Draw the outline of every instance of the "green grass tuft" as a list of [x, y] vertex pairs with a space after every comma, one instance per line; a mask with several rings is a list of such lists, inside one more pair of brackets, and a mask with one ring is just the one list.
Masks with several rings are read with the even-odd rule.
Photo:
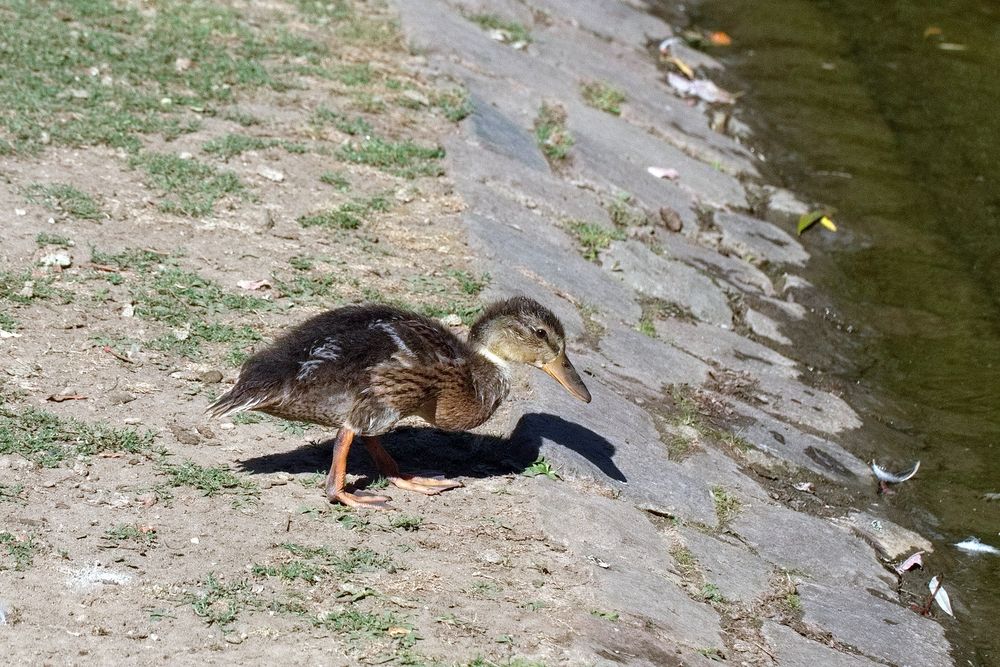
[[86, 193], [68, 184], [54, 183], [49, 185], [36, 184], [27, 188], [25, 193], [27, 198], [30, 202], [43, 205], [51, 209], [64, 212], [74, 218], [86, 220], [97, 220], [103, 218], [103, 211], [95, 199]]
[[373, 136], [359, 143], [348, 144], [340, 148], [337, 154], [339, 158], [352, 163], [372, 166], [392, 174], [410, 179], [420, 176], [440, 176], [445, 172], [439, 162], [445, 154], [441, 147], [422, 147], [410, 141], [396, 142], [387, 141]]
[[332, 210], [320, 213], [300, 216], [297, 221], [304, 227], [312, 227], [317, 226], [344, 229], [356, 229], [376, 213], [389, 211], [390, 207], [389, 200], [382, 196], [374, 196], [364, 199], [358, 199], [347, 202]]
[[211, 213], [216, 202], [227, 195], [245, 196], [245, 187], [236, 174], [226, 171], [221, 171], [192, 159], [183, 159], [175, 155], [151, 152], [145, 152], [132, 157], [129, 162], [131, 167], [143, 169], [149, 177], [151, 186], [164, 192], [165, 198], [160, 204], [160, 209], [165, 212], [192, 217], [201, 217]]
[[499, 31], [504, 34], [504, 41], [512, 43], [529, 43], [532, 41], [530, 33], [525, 26], [515, 21], [508, 21], [494, 14], [488, 14], [480, 13], [467, 17], [485, 30], [495, 31]]
[[33, 537], [18, 538], [10, 532], [2, 531], [0, 535], [0, 546], [4, 547], [13, 567], [3, 560], [0, 560], [0, 571], [12, 569], [18, 571], [23, 571], [32, 565], [34, 557], [38, 550], [38, 546]]
[[555, 105], [543, 104], [540, 108], [534, 124], [537, 143], [547, 158], [551, 161], [560, 162], [566, 160], [569, 156], [569, 152], [575, 142], [573, 138], [566, 127], [566, 114], [562, 107]]
[[597, 261], [600, 251], [608, 248], [613, 240], [621, 240], [625, 238], [624, 233], [617, 229], [609, 229], [597, 224], [579, 221], [569, 222], [569, 230], [576, 237], [581, 249], [584, 258], [591, 261]]
[[594, 81], [581, 84], [580, 88], [583, 99], [588, 105], [613, 115], [618, 116], [621, 112], [621, 106], [626, 100], [626, 96], [621, 91], [602, 81]]

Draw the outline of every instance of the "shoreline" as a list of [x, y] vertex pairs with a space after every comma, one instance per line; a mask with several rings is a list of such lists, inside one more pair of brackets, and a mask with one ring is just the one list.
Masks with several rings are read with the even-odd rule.
[[[674, 604], [658, 605], [650, 615], [684, 646], [695, 645], [671, 616], [676, 606], [718, 613], [719, 649], [754, 664], [847, 661], [842, 664], [951, 664], [941, 626], [897, 603], [896, 582], [879, 562], [879, 553], [896, 562], [927, 541], [882, 519], [849, 509], [851, 494], [837, 496], [838, 486], [856, 490], [873, 483], [867, 466], [834, 441], [837, 433], [859, 427], [860, 419], [840, 397], [807, 386], [796, 363], [778, 351], [792, 349], [781, 322], [808, 317], [793, 295], [809, 284], [794, 273], [809, 257], [796, 240], [772, 222], [789, 221], [804, 206], [789, 193], [774, 189], [762, 220], [746, 215], [768, 186], [759, 183], [749, 150], [711, 129], [707, 115], [672, 94], [645, 46], [671, 35], [669, 26], [637, 6], [554, 3], [443, 3], [398, 4], [404, 32], [438, 74], [458, 80], [470, 90], [474, 111], [446, 146], [450, 173], [469, 209], [463, 217], [474, 252], [488, 261], [494, 294], [523, 292], [552, 306], [578, 340], [574, 356], [598, 387], [590, 412], [533, 383], [534, 397], [515, 402], [508, 421], [515, 442], [524, 441], [577, 480], [614, 499], [575, 496], [572, 501], [590, 507], [573, 525], [588, 532], [575, 535], [553, 511], [545, 525], [549, 536], [581, 554], [593, 547], [594, 532], [616, 535], [627, 545], [631, 526], [668, 519], [642, 547], [619, 555], [623, 572], [594, 570], [596, 588], [619, 603], [630, 603], [618, 588], [628, 580], [658, 580], [654, 590]], [[538, 150], [533, 132], [541, 104], [560, 106], [573, 144], [553, 169]], [[527, 27], [533, 39], [523, 50], [490, 39], [466, 15], [487, 11]], [[580, 95], [582, 83], [604, 81], [626, 95], [619, 117], [588, 106]], [[602, 226], [608, 238], [593, 262], [581, 257], [573, 226], [579, 219]], [[691, 587], [691, 579], [741, 591], [725, 607], [675, 594]], [[780, 572], [788, 574], [797, 609], [776, 611], [771, 579]], [[616, 199], [635, 210], [637, 224], [614, 225]], [[544, 487], [538, 507], [563, 506], [572, 499]], [[681, 47], [684, 61], [708, 68], [720, 67], [706, 55]], [[752, 611], [761, 626], [732, 632], [733, 618]], [[656, 220], [662, 207], [682, 222], [681, 232], [671, 232]], [[644, 171], [647, 166], [676, 169], [677, 181], [656, 180]], [[686, 549], [701, 566], [695, 576], [676, 557]], [[553, 426], [539, 417], [549, 411], [578, 426]], [[792, 490], [804, 481], [814, 484], [814, 494]], [[852, 609], [851, 619], [833, 610]], [[891, 617], [892, 630], [879, 629]]]

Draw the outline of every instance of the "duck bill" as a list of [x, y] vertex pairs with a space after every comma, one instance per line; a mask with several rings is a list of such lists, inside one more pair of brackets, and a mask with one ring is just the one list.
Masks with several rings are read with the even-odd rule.
[[591, 394], [581, 379], [579, 375], [563, 351], [554, 359], [541, 367], [545, 372], [551, 376], [575, 397], [587, 403], [591, 402]]

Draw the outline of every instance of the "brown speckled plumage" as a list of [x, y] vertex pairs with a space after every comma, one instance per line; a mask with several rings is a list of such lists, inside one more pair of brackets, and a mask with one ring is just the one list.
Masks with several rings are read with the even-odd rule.
[[216, 417], [251, 409], [285, 419], [310, 422], [339, 428], [326, 488], [329, 500], [355, 506], [383, 503], [389, 499], [356, 495], [345, 491], [345, 471], [348, 451], [355, 435], [362, 437], [381, 474], [398, 487], [430, 494], [461, 486], [461, 482], [403, 474], [377, 439], [404, 417], [419, 416], [435, 426], [449, 430], [467, 430], [482, 424], [493, 414], [510, 389], [508, 361], [521, 362], [544, 370], [579, 399], [590, 402], [590, 394], [566, 356], [563, 326], [553, 314], [536, 302], [520, 296], [490, 305], [471, 327], [468, 342], [460, 339], [435, 320], [387, 305], [349, 306], [317, 315], [296, 327], [245, 362], [236, 385], [208, 408]]

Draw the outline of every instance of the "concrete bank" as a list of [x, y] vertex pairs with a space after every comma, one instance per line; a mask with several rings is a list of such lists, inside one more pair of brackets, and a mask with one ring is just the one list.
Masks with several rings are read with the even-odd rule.
[[[647, 46], [671, 35], [671, 27], [650, 15], [640, 3], [544, 0], [477, 2], [426, 0], [396, 3], [405, 34], [435, 74], [462, 82], [475, 110], [445, 146], [455, 187], [468, 206], [464, 218], [472, 248], [493, 277], [490, 297], [522, 292], [551, 306], [568, 327], [575, 364], [587, 374], [594, 401], [584, 406], [541, 379], [520, 393], [506, 419], [519, 457], [544, 456], [571, 484], [538, 480], [536, 500], [546, 536], [592, 564], [589, 584], [596, 605], [648, 618], [643, 631], [622, 632], [608, 623], [573, 634], [565, 659], [572, 664], [696, 664], [722, 658], [733, 664], [828, 665], [951, 665], [942, 627], [901, 605], [889, 562], [927, 545], [920, 537], [863, 510], [873, 483], [866, 465], [837, 444], [838, 434], [860, 426], [860, 418], [841, 397], [818, 388], [798, 363], [784, 325], [811, 316], [797, 300], [810, 284], [797, 275], [809, 255], [787, 229], [803, 206], [793, 196], [760, 183], [752, 154], [736, 140], [711, 128], [706, 112], [671, 93]], [[535, 135], [542, 105], [554, 111], [556, 131], [573, 138], [565, 159], [546, 160]], [[601, 81], [625, 94], [620, 116], [587, 105], [580, 86]], [[526, 46], [496, 28], [483, 14], [526, 27], [531, 35]], [[683, 60], [710, 70], [718, 65], [702, 54], [679, 47]], [[646, 171], [651, 166], [677, 170], [675, 180], [655, 178]]]

